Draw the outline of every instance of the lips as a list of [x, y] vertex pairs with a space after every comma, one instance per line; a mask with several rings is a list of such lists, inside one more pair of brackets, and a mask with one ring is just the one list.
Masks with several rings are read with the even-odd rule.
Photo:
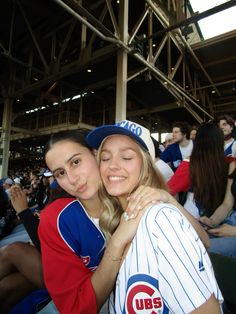
[[87, 184], [86, 183], [82, 185], [77, 189], [77, 192], [81, 193], [85, 191], [87, 187]]

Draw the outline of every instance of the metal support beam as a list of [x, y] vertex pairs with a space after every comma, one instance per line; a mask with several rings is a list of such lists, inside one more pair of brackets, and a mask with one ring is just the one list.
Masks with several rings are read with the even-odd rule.
[[[95, 32], [98, 36], [107, 41], [114, 42], [116, 42], [115, 36], [96, 19], [83, 8], [72, 0], [64, 0], [66, 1], [58, 0], [53, 0], [57, 3], [65, 10], [71, 14]], [[97, 25], [93, 26], [88, 20], [91, 20]], [[83, 17], [85, 16], [89, 19], [87, 20]], [[82, 17], [81, 10], [84, 14]], [[98, 30], [102, 28], [102, 31]], [[97, 29], [96, 26], [98, 27]]]
[[[220, 95], [220, 94], [214, 83], [209, 75], [201, 63], [191, 47], [183, 36], [180, 30], [176, 27], [174, 27], [173, 30], [168, 30], [171, 31], [176, 35], [182, 43], [187, 49], [190, 53], [195, 62], [196, 62], [205, 76], [212, 85], [212, 86], [218, 95]], [[152, 1], [154, 0], [145, 0], [147, 3], [153, 10], [159, 18], [163, 23], [165, 27], [164, 30], [171, 28], [169, 20], [166, 19], [164, 15], [161, 11], [161, 7], [159, 3], [158, 8], [158, 10], [156, 4]], [[163, 31], [164, 34], [167, 31]], [[232, 0], [235, 1], [236, 1], [236, 0]]]
[[10, 98], [6, 98], [8, 99], [5, 99], [3, 115], [2, 126], [1, 142], [0, 147], [0, 177], [2, 178], [7, 176], [8, 174], [8, 167], [10, 142], [11, 125], [12, 119], [12, 110], [13, 100]]
[[144, 11], [142, 13], [140, 17], [133, 28], [130, 33], [130, 37], [128, 43], [130, 45], [134, 39], [139, 29], [147, 15], [149, 11], [148, 7], [146, 7]]
[[12, 46], [13, 32], [15, 20], [15, 12], [16, 6], [14, 1], [13, 4], [13, 8], [11, 20], [10, 34], [9, 39], [8, 53], [11, 55]]
[[127, 114], [128, 117], [133, 117], [139, 115], [143, 115], [152, 113], [156, 113], [166, 111], [175, 109], [179, 108], [179, 106], [177, 102], [172, 103], [159, 106], [161, 105], [159, 105], [154, 107], [150, 109], [151, 108], [146, 109], [142, 109], [133, 111], [128, 111]]
[[45, 69], [46, 73], [48, 73], [48, 65], [41, 50], [38, 42], [35, 36], [31, 26], [22, 7], [19, 1], [17, 1], [17, 3], [21, 11], [22, 15], [24, 19], [30, 34], [37, 50]]
[[115, 36], [118, 37], [120, 36], [119, 28], [117, 23], [115, 15], [111, 4], [111, 0], [106, 0], [106, 2], [108, 9], [110, 15], [114, 30]]
[[64, 53], [64, 52], [68, 46], [69, 41], [71, 38], [71, 36], [77, 22], [76, 20], [73, 20], [71, 24], [68, 32], [65, 38], [59, 53], [58, 56], [58, 63], [59, 63]]
[[48, 76], [38, 81], [15, 92], [14, 95], [15, 98], [20, 97], [20, 96], [30, 92], [36, 90], [49, 83], [53, 81], [59, 80], [65, 77], [74, 73], [78, 72], [83, 69], [91, 62], [96, 63], [102, 60], [107, 58], [109, 55], [114, 54], [117, 50], [117, 48], [112, 45], [101, 49], [93, 54], [93, 57], [90, 58], [90, 60], [87, 60], [83, 63], [79, 62], [79, 60], [77, 60], [61, 68], [61, 71], [54, 74]]
[[144, 65], [148, 67], [151, 71], [155, 73], [160, 80], [161, 78], [160, 82], [166, 81], [164, 82], [166, 82], [172, 87], [181, 95], [185, 97], [186, 97], [186, 99], [200, 110], [202, 111], [211, 118], [213, 118], [212, 116], [197, 104], [191, 96], [187, 94], [183, 88], [182, 88], [177, 84], [171, 80], [166, 76], [158, 69], [145, 60], [143, 57], [136, 53], [132, 55]]
[[29, 134], [34, 136], [38, 136], [42, 135], [37, 131], [34, 131], [21, 128], [17, 127], [11, 127], [11, 131], [17, 132], [18, 133]]
[[[117, 72], [116, 95], [116, 107], [115, 120], [118, 121], [126, 119], [126, 114], [127, 92], [127, 61], [128, 56], [127, 55], [127, 51], [123, 49], [120, 49], [117, 54]], [[121, 39], [126, 46], [128, 42], [128, 0], [125, 0], [120, 2], [119, 9], [119, 25], [120, 29]]]

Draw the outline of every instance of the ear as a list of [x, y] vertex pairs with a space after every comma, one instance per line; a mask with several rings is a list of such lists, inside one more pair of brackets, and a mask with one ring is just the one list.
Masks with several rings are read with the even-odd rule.
[[97, 155], [97, 150], [96, 149], [92, 149], [92, 152], [96, 159]]

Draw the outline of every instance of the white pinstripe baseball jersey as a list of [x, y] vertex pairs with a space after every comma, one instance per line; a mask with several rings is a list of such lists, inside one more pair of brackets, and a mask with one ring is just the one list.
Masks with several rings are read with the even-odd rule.
[[169, 204], [158, 204], [149, 208], [141, 219], [136, 236], [133, 240], [122, 265], [117, 279], [115, 305], [116, 313], [146, 313], [154, 314], [167, 313], [189, 313], [204, 303], [214, 293], [220, 304], [223, 300], [214, 276], [211, 263], [207, 253], [195, 230], [177, 208]]

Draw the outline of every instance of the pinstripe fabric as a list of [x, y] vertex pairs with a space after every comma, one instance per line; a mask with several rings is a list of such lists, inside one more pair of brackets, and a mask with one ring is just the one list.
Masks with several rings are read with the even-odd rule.
[[177, 208], [169, 204], [158, 204], [149, 208], [144, 215], [141, 221], [136, 235], [132, 242], [119, 273], [116, 286], [116, 313], [127, 313], [131, 314], [136, 313], [189, 313], [203, 304], [213, 292], [218, 300], [222, 302], [222, 296], [215, 280], [211, 264], [208, 255], [197, 234], [185, 217], [181, 214]]

